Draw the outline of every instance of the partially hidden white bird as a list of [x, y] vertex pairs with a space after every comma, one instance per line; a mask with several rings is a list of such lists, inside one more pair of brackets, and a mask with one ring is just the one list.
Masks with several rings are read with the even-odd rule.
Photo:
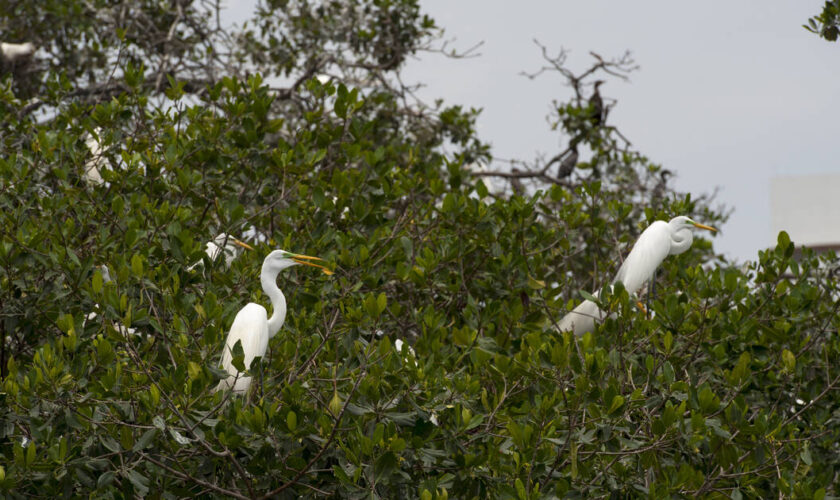
[[35, 48], [34, 44], [30, 42], [20, 43], [16, 43], [0, 42], [0, 55], [6, 60], [10, 62], [15, 62], [26, 58], [30, 56], [35, 52]]
[[231, 326], [222, 354], [222, 366], [230, 375], [219, 382], [214, 391], [230, 389], [239, 394], [247, 392], [250, 386], [252, 377], [244, 375], [233, 366], [233, 349], [237, 341], [241, 342], [244, 355], [244, 367], [249, 370], [254, 358], [265, 356], [269, 339], [275, 336], [284, 323], [287, 311], [285, 296], [275, 282], [281, 270], [300, 264], [320, 268], [327, 276], [333, 273], [324, 266], [311, 261], [323, 261], [320, 258], [291, 253], [283, 250], [274, 250], [265, 258], [261, 270], [260, 279], [263, 290], [270, 300], [273, 310], [271, 317], [268, 317], [267, 311], [261, 304], [249, 303], [238, 312]]
[[85, 143], [92, 157], [85, 162], [85, 169], [82, 176], [84, 180], [90, 184], [101, 185], [104, 181], [101, 175], [101, 169], [105, 167], [105, 158], [103, 155], [103, 149], [101, 145], [100, 138], [101, 129], [97, 127], [93, 133], [87, 132], [85, 135]]
[[[693, 234], [692, 229], [697, 228], [716, 232], [715, 228], [698, 223], [685, 216], [678, 216], [668, 221], [655, 221], [643, 231], [616, 274], [613, 283], [620, 281], [629, 294], [636, 294], [647, 281], [652, 279], [657, 268], [667, 256], [680, 254], [688, 250], [693, 242]], [[608, 315], [592, 301], [586, 300], [573, 310], [564, 316], [558, 324], [558, 331], [572, 331], [579, 336], [594, 329], [595, 322], [602, 322]], [[598, 297], [598, 292], [594, 292], [593, 296]]]
[[[394, 343], [394, 347], [397, 353], [401, 354], [404, 362], [408, 363], [409, 361], [413, 361], [414, 367], [418, 366], [418, 363], [416, 359], [416, 355], [415, 350], [411, 346], [404, 343], [402, 339], [396, 339]], [[404, 355], [402, 355], [402, 351], [404, 344], [407, 348], [407, 353]]]
[[[242, 249], [253, 250], [253, 247], [225, 233], [221, 233], [212, 240], [206, 243], [205, 248], [205, 252], [211, 261], [215, 261], [220, 255], [224, 255], [225, 268], [229, 268], [232, 263], [240, 254]], [[187, 270], [191, 271], [198, 266], [203, 264], [203, 259], [188, 267]]]

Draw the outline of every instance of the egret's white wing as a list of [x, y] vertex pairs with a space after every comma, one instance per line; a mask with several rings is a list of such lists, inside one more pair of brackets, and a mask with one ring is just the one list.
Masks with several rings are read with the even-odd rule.
[[607, 317], [606, 313], [599, 308], [595, 303], [589, 300], [586, 300], [563, 317], [558, 324], [558, 331], [572, 331], [576, 336], [580, 336], [587, 332], [594, 330], [595, 322], [601, 322]]
[[238, 371], [232, 364], [233, 357], [232, 350], [237, 341], [241, 341], [244, 354], [244, 367], [249, 368], [255, 357], [265, 355], [268, 343], [267, 311], [263, 306], [253, 303], [249, 303], [239, 311], [231, 326], [230, 332], [225, 343], [222, 359], [222, 366], [231, 376], [227, 380], [223, 380], [217, 388], [234, 386], [234, 390], [238, 392], [246, 391], [250, 382], [250, 377], [239, 376], [234, 385], [233, 381], [236, 377]]
[[661, 221], [654, 221], [641, 235], [620, 267], [613, 281], [621, 281], [628, 293], [634, 294], [640, 290], [646, 281], [652, 277], [656, 269], [669, 254], [671, 244], [669, 233], [668, 223]]
[[211, 241], [206, 243], [205, 248], [205, 252], [211, 261], [215, 261], [216, 259], [222, 251], [222, 246], [218, 245], [213, 241]]

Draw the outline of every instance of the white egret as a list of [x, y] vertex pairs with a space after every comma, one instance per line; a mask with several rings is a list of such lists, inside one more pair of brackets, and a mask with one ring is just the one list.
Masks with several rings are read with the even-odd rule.
[[105, 160], [99, 137], [101, 128], [95, 128], [94, 134], [88, 133], [85, 134], [85, 143], [91, 154], [91, 158], [86, 161], [83, 175], [83, 179], [90, 184], [100, 185], [104, 182], [99, 170], [104, 167]]
[[0, 42], [0, 53], [4, 59], [10, 62], [15, 62], [26, 58], [30, 56], [35, 52], [35, 48], [34, 44], [30, 42], [20, 43], [14, 43]]
[[404, 355], [402, 355], [402, 349], [405, 344], [402, 339], [395, 339], [394, 345], [396, 352], [401, 354], [404, 362], [413, 361], [415, 367], [418, 366], [418, 362], [416, 360], [416, 354], [414, 350], [410, 345], [406, 345], [407, 349], [407, 353]]
[[[617, 272], [613, 282], [621, 281], [629, 294], [636, 294], [647, 280], [652, 280], [655, 271], [668, 255], [674, 255], [682, 253], [689, 249], [693, 241], [693, 228], [717, 231], [712, 227], [700, 224], [685, 216], [679, 216], [668, 221], [655, 221], [643, 231]], [[594, 329], [595, 321], [603, 321], [607, 315], [592, 301], [586, 300], [562, 318], [558, 325], [559, 331], [572, 331], [579, 336]], [[597, 291], [594, 296], [598, 296]]]
[[[229, 268], [232, 263], [240, 254], [242, 249], [253, 250], [253, 247], [225, 233], [221, 233], [215, 237], [212, 241], [207, 242], [205, 246], [205, 252], [211, 261], [215, 261], [220, 255], [224, 255], [225, 268]], [[203, 261], [198, 261], [187, 268], [188, 272], [192, 270], [203, 263]]]
[[281, 250], [275, 250], [268, 255], [263, 262], [260, 279], [263, 290], [269, 298], [273, 308], [272, 316], [268, 317], [266, 309], [261, 305], [251, 302], [241, 309], [234, 319], [224, 346], [222, 357], [222, 366], [231, 375], [225, 379], [221, 380], [215, 390], [232, 389], [236, 393], [246, 393], [251, 384], [251, 377], [244, 376], [233, 365], [233, 348], [237, 341], [241, 342], [244, 355], [244, 365], [247, 370], [255, 357], [263, 357], [266, 351], [269, 339], [275, 336], [284, 323], [287, 310], [286, 298], [276, 283], [277, 277], [282, 270], [300, 264], [319, 268], [327, 275], [333, 274], [330, 270], [323, 266], [309, 261], [322, 259], [288, 252]]

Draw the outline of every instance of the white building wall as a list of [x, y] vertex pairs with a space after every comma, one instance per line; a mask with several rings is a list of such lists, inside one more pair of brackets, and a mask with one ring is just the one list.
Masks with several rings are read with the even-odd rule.
[[784, 230], [789, 234], [792, 241], [798, 246], [840, 245], [840, 174], [816, 175], [775, 178], [771, 180], [771, 217], [773, 244], [779, 231]]

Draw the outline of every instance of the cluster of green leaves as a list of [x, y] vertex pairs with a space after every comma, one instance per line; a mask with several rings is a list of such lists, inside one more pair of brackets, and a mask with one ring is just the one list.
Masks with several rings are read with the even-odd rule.
[[[475, 113], [455, 106], [422, 116], [391, 89], [307, 78], [290, 94], [275, 92], [258, 77], [221, 77], [194, 94], [173, 74], [156, 94], [156, 72], [127, 60], [120, 68], [119, 93], [91, 105], [49, 82], [60, 78], [42, 80], [53, 113], [36, 121], [16, 86], [6, 78], [0, 143], [0, 366], [0, 493], [11, 498], [38, 495], [168, 498], [209, 495], [238, 498], [329, 496], [340, 498], [558, 498], [566, 496], [761, 497], [778, 494], [819, 499], [837, 493], [838, 374], [831, 362], [839, 353], [836, 259], [807, 254], [797, 262], [786, 235], [747, 269], [733, 268], [714, 256], [710, 242], [698, 239], [690, 251], [668, 259], [659, 275], [659, 291], [643, 314], [621, 288], [602, 290], [599, 301], [617, 316], [580, 339], [553, 327], [585, 290], [594, 290], [614, 273], [620, 253], [649, 221], [695, 213], [706, 223], [722, 220], [703, 200], [677, 194], [665, 183], [655, 198], [646, 189], [660, 182], [659, 170], [640, 156], [617, 153], [608, 129], [586, 131], [601, 173], [575, 185], [555, 184], [525, 195], [492, 195], [483, 181], [470, 176], [463, 163], [487, 155], [473, 128]], [[249, 372], [256, 380], [246, 398], [212, 390], [224, 373], [217, 367], [226, 333], [237, 311], [250, 300], [267, 305], [257, 280], [262, 257], [276, 248], [323, 257], [336, 272], [331, 278], [303, 266], [284, 272], [278, 281], [290, 304], [287, 322]], [[373, 29], [388, 12], [406, 48], [423, 44], [430, 24], [411, 2], [346, 2], [366, 22], [338, 27], [359, 30], [357, 48], [373, 61], [392, 61]], [[324, 2], [296, 17], [264, 11], [257, 22], [271, 23], [287, 42], [338, 32], [315, 18], [343, 13], [338, 2]], [[241, 238], [251, 228], [256, 252], [244, 252], [228, 269], [204, 256], [204, 243], [223, 231]], [[102, 184], [87, 182], [83, 174], [93, 159], [87, 134], [100, 137]], [[273, 44], [254, 32], [243, 38]], [[566, 132], [582, 133], [583, 121]]]
[[807, 24], [803, 25], [807, 30], [820, 36], [828, 41], [837, 41], [840, 30], [840, 1], [836, 0], [826, 0], [821, 13], [809, 19]]

